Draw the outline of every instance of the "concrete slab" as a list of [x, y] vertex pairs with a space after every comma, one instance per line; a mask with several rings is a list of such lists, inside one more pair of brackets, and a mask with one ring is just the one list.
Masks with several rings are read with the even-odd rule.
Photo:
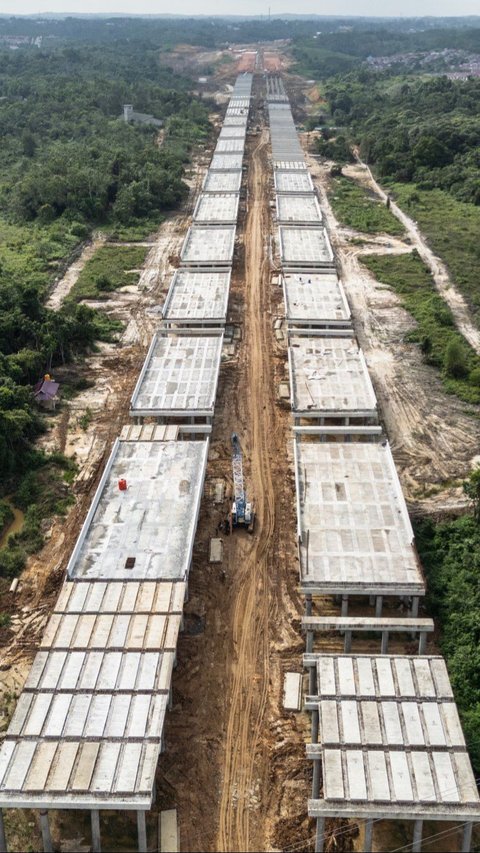
[[328, 329], [349, 328], [352, 322], [350, 310], [343, 287], [336, 274], [325, 272], [321, 273], [309, 271], [283, 275], [283, 286], [287, 321], [290, 326], [308, 326]]
[[160, 813], [160, 833], [160, 850], [163, 853], [178, 853], [179, 849], [179, 837], [177, 819], [177, 809], [165, 810]]
[[210, 540], [209, 563], [221, 563], [223, 559], [223, 541], [219, 538], [213, 538]]
[[413, 531], [390, 449], [387, 443], [306, 443], [297, 438], [294, 444], [301, 586], [304, 592], [362, 595], [425, 595], [425, 585], [418, 558], [413, 545]]
[[210, 166], [210, 171], [237, 171], [242, 169], [243, 159], [243, 154], [233, 153], [214, 153]]
[[[116, 442], [83, 528], [67, 567], [68, 577], [86, 580], [135, 580], [186, 579], [188, 575], [208, 452], [208, 440], [197, 441], [155, 442]], [[118, 488], [121, 479], [127, 480], [127, 488], [124, 492]], [[134, 566], [127, 567], [126, 562], [129, 557], [134, 558]]]
[[220, 193], [227, 192], [239, 192], [242, 180], [242, 171], [241, 168], [235, 171], [226, 172], [218, 171], [208, 171], [204, 182], [203, 189], [204, 192]]
[[159, 332], [154, 337], [131, 399], [130, 415], [136, 417], [160, 417], [169, 418], [182, 416], [197, 417], [213, 417], [223, 341], [223, 333], [218, 331], [204, 332], [196, 334], [192, 331], [177, 331]]
[[320, 225], [322, 221], [322, 216], [316, 195], [314, 193], [304, 194], [288, 194], [277, 194], [276, 199], [277, 220], [282, 223], [313, 224]]
[[298, 711], [301, 709], [302, 690], [302, 677], [300, 673], [286, 672], [284, 678], [283, 705], [285, 710]]
[[236, 223], [238, 214], [239, 202], [239, 193], [217, 193], [219, 194], [206, 193], [199, 196], [194, 211], [193, 218], [194, 222], [215, 224], [222, 223]]
[[279, 250], [282, 264], [285, 268], [292, 267], [334, 267], [334, 255], [326, 229], [319, 227], [297, 227], [280, 225], [278, 230], [279, 236]]
[[163, 320], [168, 324], [185, 326], [208, 325], [224, 325], [226, 321], [230, 285], [231, 271], [178, 269], [174, 275], [162, 311]]
[[289, 360], [291, 403], [296, 418], [331, 418], [366, 419], [372, 422], [377, 421], [377, 402], [364, 357], [354, 338], [342, 337], [329, 338], [324, 336], [310, 337], [290, 335]]
[[[423, 805], [427, 817], [430, 804], [450, 806], [453, 820], [456, 809], [468, 804], [479, 806], [480, 802], [450, 686], [444, 691], [446, 668], [442, 658], [434, 656], [305, 655], [305, 664], [315, 667], [318, 687], [316, 697], [309, 697], [308, 707], [318, 709], [320, 753], [323, 766], [324, 802], [353, 802], [372, 807], [383, 804], [407, 803], [421, 811]], [[456, 721], [451, 730], [449, 724], [449, 718]], [[437, 673], [442, 670], [441, 682], [437, 681]], [[425, 674], [418, 680], [418, 672]]]
[[234, 252], [236, 229], [235, 225], [223, 226], [197, 226], [190, 227], [181, 252], [181, 259], [184, 264], [192, 266], [225, 266], [231, 264]]
[[310, 174], [306, 171], [300, 171], [276, 170], [274, 173], [274, 182], [276, 193], [297, 193], [304, 194], [315, 191]]

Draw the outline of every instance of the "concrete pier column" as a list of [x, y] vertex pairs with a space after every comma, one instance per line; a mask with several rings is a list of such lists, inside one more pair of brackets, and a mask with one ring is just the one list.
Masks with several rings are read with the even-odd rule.
[[172, 686], [170, 686], [168, 704], [168, 710], [171, 711], [173, 706], [173, 690]]
[[311, 616], [312, 614], [312, 597], [311, 595], [307, 595], [305, 601], [305, 612], [306, 616]]
[[308, 653], [312, 653], [313, 651], [313, 631], [307, 631], [306, 636], [306, 652]]
[[389, 633], [388, 631], [382, 631], [381, 638], [381, 654], [388, 654]]
[[312, 799], [319, 799], [320, 789], [321, 765], [320, 758], [314, 760], [313, 765], [313, 772], [312, 795]]
[[418, 617], [419, 607], [419, 597], [417, 596], [412, 598], [410, 613], [411, 617]]
[[0, 809], [0, 853], [7, 853], [7, 848], [5, 830], [4, 826], [3, 811], [4, 810]]
[[370, 595], [369, 598], [369, 606], [373, 607], [375, 604], [375, 597], [374, 595]]
[[419, 643], [418, 652], [421, 656], [422, 655], [426, 653], [427, 641], [427, 632], [424, 631], [419, 633]]
[[348, 595], [342, 595], [341, 614], [343, 616], [347, 616], [348, 614]]
[[93, 853], [101, 853], [101, 846], [100, 823], [100, 814], [98, 810], [91, 810], [91, 821], [92, 843], [92, 849]]
[[311, 742], [315, 744], [318, 743], [319, 719], [319, 714], [317, 710], [313, 710], [312, 713], [312, 723]]
[[344, 652], [347, 653], [351, 652], [352, 640], [352, 631], [350, 630], [346, 630], [344, 636]]
[[375, 608], [375, 615], [378, 619], [382, 616], [383, 602], [383, 596], [379, 595], [377, 597], [376, 595]]
[[423, 824], [423, 820], [418, 819], [414, 821], [412, 853], [420, 853], [421, 849], [422, 840]]
[[317, 817], [316, 835], [315, 848], [315, 853], [323, 853], [324, 849], [325, 822], [325, 818]]
[[317, 688], [316, 679], [316, 666], [311, 666], [309, 669], [309, 695], [314, 696], [316, 693], [316, 686]]
[[472, 833], [473, 827], [473, 823], [469, 822], [464, 826], [462, 836], [462, 840], [461, 853], [470, 853], [471, 849]]
[[52, 841], [51, 837], [47, 810], [40, 810], [40, 823], [44, 853], [53, 853]]
[[144, 810], [140, 811], [140, 809], [137, 813], [138, 842], [138, 847], [139, 853], [147, 853], [147, 845], [146, 822], [146, 814]]
[[364, 845], [363, 849], [364, 853], [371, 853], [372, 849], [373, 831], [373, 819], [369, 819], [365, 821], [365, 828]]

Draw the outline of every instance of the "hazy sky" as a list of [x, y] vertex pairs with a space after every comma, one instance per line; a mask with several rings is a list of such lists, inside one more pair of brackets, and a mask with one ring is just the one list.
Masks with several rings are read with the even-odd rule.
[[0, 12], [6, 14], [35, 14], [46, 11], [67, 13], [84, 12], [110, 12], [130, 14], [155, 13], [198, 14], [267, 14], [270, 5], [272, 15], [288, 12], [336, 15], [419, 16], [423, 15], [452, 16], [479, 14], [480, 9], [478, 0], [204, 0], [200, 3], [196, 0], [177, 0], [173, 3], [164, 0], [95, 0], [0, 0]]

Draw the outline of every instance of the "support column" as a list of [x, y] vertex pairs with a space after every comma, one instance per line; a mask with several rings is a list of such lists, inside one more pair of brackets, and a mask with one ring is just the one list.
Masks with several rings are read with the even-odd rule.
[[312, 653], [313, 651], [313, 631], [307, 631], [306, 636], [306, 652], [308, 653]]
[[363, 849], [364, 853], [371, 853], [372, 849], [373, 831], [373, 819], [369, 819], [365, 821], [365, 828], [364, 845]]
[[0, 809], [0, 853], [7, 853], [7, 848], [5, 830], [4, 826], [3, 811], [4, 810]]
[[324, 848], [325, 822], [325, 818], [317, 817], [316, 836], [315, 849], [315, 853], [323, 853]]
[[378, 595], [377, 597], [376, 595], [375, 608], [375, 615], [378, 619], [382, 616], [383, 602], [383, 597], [382, 595]]
[[420, 655], [424, 655], [426, 653], [427, 641], [427, 632], [424, 631], [419, 633], [419, 643], [418, 652]]
[[462, 842], [461, 853], [470, 853], [471, 849], [472, 832], [473, 828], [473, 823], [469, 822], [464, 826], [462, 836]]
[[352, 632], [351, 630], [347, 630], [345, 631], [344, 640], [344, 652], [347, 653], [351, 652], [352, 640]]
[[348, 595], [342, 595], [341, 614], [343, 616], [347, 616], [348, 614]]
[[422, 841], [423, 821], [422, 819], [418, 819], [414, 821], [412, 853], [420, 853]]
[[413, 617], [418, 617], [419, 607], [419, 597], [417, 596], [412, 598], [411, 608], [410, 611], [410, 615]]
[[311, 616], [312, 614], [312, 597], [311, 595], [307, 595], [305, 601], [305, 612], [306, 616]]
[[320, 758], [313, 760], [313, 772], [312, 795], [312, 799], [319, 799], [320, 789], [321, 763]]
[[40, 822], [42, 838], [44, 853], [53, 853], [53, 850], [51, 837], [47, 810], [41, 810], [40, 813]]
[[388, 631], [382, 631], [381, 638], [381, 654], [388, 654], [389, 633]]
[[316, 693], [316, 665], [309, 667], [309, 695], [313, 697]]
[[146, 823], [146, 814], [144, 810], [140, 811], [140, 809], [137, 813], [138, 842], [138, 847], [139, 853], [147, 853], [147, 846]]
[[319, 719], [319, 714], [317, 710], [312, 711], [312, 716], [311, 721], [312, 725], [311, 742], [315, 744], [318, 743]]
[[101, 846], [100, 823], [100, 815], [98, 810], [91, 810], [91, 821], [92, 843], [92, 853], [101, 853]]
[[168, 704], [168, 710], [171, 711], [173, 706], [173, 688], [174, 687], [170, 686]]

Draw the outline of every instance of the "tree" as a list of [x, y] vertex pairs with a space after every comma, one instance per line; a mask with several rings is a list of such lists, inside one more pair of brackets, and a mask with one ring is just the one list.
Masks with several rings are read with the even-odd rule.
[[458, 338], [452, 338], [446, 347], [444, 359], [444, 369], [447, 376], [457, 379], [464, 378], [468, 372], [466, 355], [464, 347]]
[[30, 158], [34, 157], [37, 147], [35, 139], [33, 135], [30, 131], [26, 130], [23, 134], [22, 139], [22, 144], [23, 152], [26, 157]]

